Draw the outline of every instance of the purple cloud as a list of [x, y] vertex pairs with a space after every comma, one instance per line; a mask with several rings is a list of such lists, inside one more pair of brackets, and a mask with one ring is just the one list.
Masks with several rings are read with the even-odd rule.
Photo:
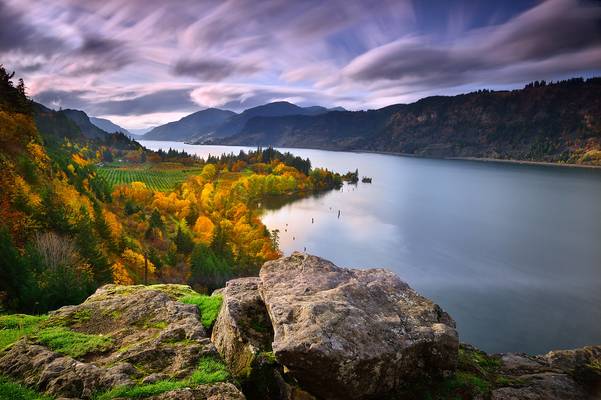
[[479, 87], [515, 87], [534, 79], [554, 79], [583, 74], [598, 74], [601, 70], [601, 5], [597, 2], [570, 0], [549, 0], [541, 2], [487, 2], [476, 4], [453, 1], [434, 4], [407, 0], [346, 0], [290, 2], [286, 0], [246, 1], [241, 0], [215, 1], [180, 0], [176, 6], [157, 0], [94, 0], [90, 1], [60, 0], [42, 3], [36, 0], [3, 0], [0, 4], [0, 56], [3, 64], [24, 77], [34, 98], [52, 105], [80, 108], [92, 114], [120, 118], [137, 127], [209, 106], [229, 108], [237, 111], [269, 101], [286, 100], [305, 105], [343, 106], [350, 109], [362, 109], [415, 100], [429, 94], [452, 94]]

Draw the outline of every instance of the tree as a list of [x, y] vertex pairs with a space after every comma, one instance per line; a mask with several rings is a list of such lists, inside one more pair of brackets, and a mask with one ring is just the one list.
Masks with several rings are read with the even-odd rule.
[[22, 287], [32, 280], [23, 260], [13, 242], [7, 228], [2, 226], [0, 229], [0, 308], [5, 307], [9, 309], [20, 309], [22, 305], [23, 295]]
[[206, 181], [211, 181], [215, 178], [216, 174], [216, 169], [215, 165], [211, 164], [206, 164], [203, 168], [201, 174], [202, 178]]
[[105, 149], [102, 154], [102, 160], [106, 162], [112, 162], [113, 160], [113, 155], [110, 149]]
[[81, 212], [81, 216], [76, 226], [76, 243], [81, 255], [91, 266], [94, 276], [94, 280], [99, 285], [111, 282], [112, 278], [112, 273], [110, 264], [101, 249], [101, 242], [94, 232], [93, 224], [88, 214], [86, 209], [82, 207]]
[[197, 217], [197, 219], [193, 228], [193, 232], [195, 233], [197, 237], [200, 242], [206, 245], [211, 245], [213, 239], [214, 233], [214, 225], [212, 221], [208, 217], [204, 216]]
[[194, 243], [192, 238], [190, 234], [187, 229], [183, 230], [181, 224], [178, 227], [175, 239], [175, 243], [178, 253], [189, 254], [193, 249]]
[[149, 222], [149, 226], [152, 228], [157, 228], [163, 230], [164, 228], [164, 224], [162, 218], [158, 209], [156, 208], [155, 207], [151, 214]]
[[207, 288], [209, 291], [223, 286], [227, 280], [231, 278], [232, 274], [232, 270], [227, 260], [219, 256], [209, 247], [202, 244], [198, 244], [194, 248], [191, 258], [191, 273], [190, 284], [195, 287]]

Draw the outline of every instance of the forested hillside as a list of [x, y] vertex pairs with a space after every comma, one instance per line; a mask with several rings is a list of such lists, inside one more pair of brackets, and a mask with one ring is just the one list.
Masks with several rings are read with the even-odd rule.
[[[23, 83], [14, 84], [11, 74], [0, 68], [0, 292], [0, 310], [37, 313], [80, 302], [102, 284], [112, 282], [125, 284], [166, 282], [187, 283], [202, 291], [222, 285], [224, 281], [234, 276], [253, 274], [264, 261], [278, 257], [277, 235], [268, 231], [258, 217], [257, 204], [262, 197], [272, 195], [299, 195], [340, 186], [341, 176], [322, 169], [312, 169], [309, 161], [270, 149], [211, 158], [204, 161], [181, 151], [154, 152], [144, 148], [121, 133], [109, 134], [99, 129], [93, 136], [82, 132], [89, 122], [86, 114], [51, 110], [28, 100]], [[153, 186], [156, 176], [182, 178], [164, 187]]]
[[596, 164], [601, 166], [601, 78], [582, 79], [578, 78], [550, 84], [539, 82], [528, 84], [524, 89], [509, 91], [491, 91], [485, 90], [451, 97], [441, 96], [428, 97], [412, 104], [398, 104], [376, 110], [351, 112], [333, 112], [312, 116], [294, 115], [275, 117], [256, 117], [249, 119], [239, 134], [216, 142], [221, 144], [319, 148], [339, 150], [363, 150], [400, 153], [433, 157], [469, 157]]

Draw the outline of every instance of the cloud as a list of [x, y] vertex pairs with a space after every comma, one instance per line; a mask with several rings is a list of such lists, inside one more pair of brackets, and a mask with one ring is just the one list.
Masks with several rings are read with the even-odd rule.
[[[343, 76], [353, 81], [373, 83], [379, 80], [395, 81], [408, 87], [415, 86], [426, 86], [451, 87], [475, 81], [495, 83], [497, 72], [509, 68], [515, 68], [514, 81], [522, 81], [531, 73], [525, 73], [527, 69], [537, 70], [537, 63], [545, 63], [544, 73], [551, 75], [568, 72], [562, 67], [569, 58], [574, 72], [601, 69], [601, 58], [595, 59], [586, 56], [585, 50], [592, 51], [601, 49], [601, 8], [590, 3], [582, 4], [574, 0], [550, 0], [500, 25], [477, 29], [468, 32], [451, 43], [440, 45], [434, 43], [434, 38], [427, 36], [408, 36], [375, 48], [357, 57], [342, 70]], [[558, 68], [549, 64], [553, 59]], [[507, 80], [507, 73], [503, 73], [502, 79]]]
[[63, 108], [84, 109], [88, 109], [91, 104], [84, 97], [87, 91], [81, 90], [72, 90], [68, 91], [62, 90], [45, 90], [35, 95], [34, 100], [51, 108], [56, 109]]
[[268, 0], [257, 2], [241, 0], [214, 1], [179, 0], [176, 6], [160, 0], [57, 0], [41, 3], [37, 0], [0, 0], [0, 57], [3, 64], [22, 75], [35, 98], [49, 105], [80, 108], [94, 115], [109, 115], [139, 126], [210, 106], [240, 110], [270, 101], [286, 99], [305, 105], [343, 106], [350, 109], [362, 109], [415, 100], [429, 94], [452, 94], [483, 87], [514, 87], [535, 79], [554, 79], [583, 74], [598, 74], [601, 70], [601, 6], [597, 3], [573, 0], [550, 0], [539, 2], [416, 2], [409, 0], [306, 1]]
[[173, 69], [173, 73], [177, 75], [192, 76], [200, 79], [204, 81], [220, 81], [228, 77], [239, 74], [249, 75], [257, 72], [261, 69], [256, 65], [247, 63], [244, 61], [231, 61], [226, 59], [210, 58], [196, 60], [188, 59], [183, 59], [177, 62]]
[[123, 100], [112, 100], [100, 102], [93, 105], [93, 109], [95, 113], [100, 115], [109, 114], [116, 114], [127, 115], [144, 114], [160, 112], [180, 111], [185, 110], [190, 111], [194, 111], [198, 110], [199, 106], [191, 100], [189, 89], [167, 89]]
[[325, 94], [311, 89], [297, 88], [284, 86], [218, 83], [200, 86], [192, 91], [191, 96], [197, 103], [207, 107], [216, 107], [239, 111], [270, 102], [279, 101], [293, 101], [299, 105], [303, 106], [319, 104], [332, 105], [332, 99], [328, 98]]
[[41, 32], [38, 28], [27, 23], [25, 18], [25, 14], [0, 1], [0, 53], [7, 52], [35, 53], [47, 55], [64, 47], [63, 41], [57, 38], [48, 36]]
[[65, 70], [69, 73], [75, 75], [82, 75], [97, 74], [108, 71], [114, 72], [121, 69], [134, 61], [134, 54], [124, 42], [112, 39], [109, 39], [98, 36], [88, 36], [83, 38], [82, 45], [71, 54], [72, 61], [65, 66]]
[[138, 93], [131, 97], [121, 98], [123, 94], [104, 100], [95, 99], [94, 93], [87, 90], [72, 90], [68, 91], [56, 90], [46, 90], [35, 95], [34, 99], [41, 103], [54, 108], [69, 108], [82, 109], [91, 115], [138, 115], [156, 113], [197, 111], [200, 107], [190, 96], [191, 89], [187, 88], [158, 89], [146, 94]]

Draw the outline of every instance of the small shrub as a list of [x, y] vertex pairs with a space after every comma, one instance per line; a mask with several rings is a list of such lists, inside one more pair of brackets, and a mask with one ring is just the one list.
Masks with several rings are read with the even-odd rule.
[[0, 399], [11, 400], [50, 400], [51, 398], [44, 395], [38, 393], [31, 389], [27, 387], [17, 383], [5, 377], [0, 375]]

